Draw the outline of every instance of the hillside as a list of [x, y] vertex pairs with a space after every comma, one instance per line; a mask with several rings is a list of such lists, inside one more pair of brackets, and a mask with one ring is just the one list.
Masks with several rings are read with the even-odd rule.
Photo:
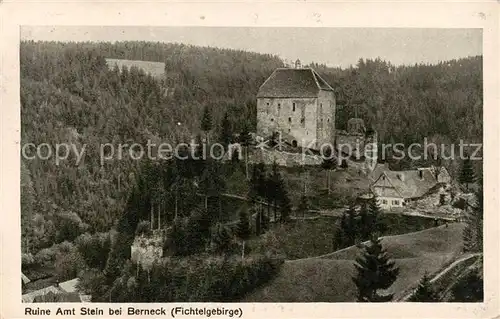
[[[21, 42], [20, 54], [21, 72], [21, 143], [43, 144], [71, 143], [80, 151], [86, 146], [82, 161], [77, 163], [74, 153], [58, 164], [53, 160], [23, 159], [21, 164], [22, 180], [21, 188], [23, 251], [35, 252], [66, 240], [71, 241], [84, 232], [107, 232], [123, 212], [133, 186], [141, 172], [142, 162], [131, 159], [126, 151], [124, 159], [100, 161], [99, 146], [108, 143], [115, 145], [138, 143], [145, 146], [147, 141], [176, 143], [183, 142], [200, 133], [200, 120], [204, 109], [211, 110], [211, 136], [217, 141], [221, 130], [221, 119], [227, 112], [232, 132], [239, 133], [244, 126], [255, 128], [255, 95], [259, 87], [274, 69], [283, 65], [279, 57], [242, 51], [182, 45], [142, 42], [92, 43], [27, 42]], [[367, 60], [350, 69], [330, 69], [317, 66], [318, 72], [334, 86], [338, 97], [337, 127], [342, 128], [359, 99], [366, 101], [359, 113], [378, 130], [381, 139], [400, 136], [403, 142], [436, 133], [442, 141], [453, 141], [458, 138], [475, 139], [481, 131], [481, 56], [449, 62], [446, 66], [438, 65], [391, 67], [387, 62]], [[348, 199], [367, 188], [367, 181], [350, 167], [347, 172], [332, 174], [332, 185], [337, 197], [325, 200], [321, 194], [325, 179], [322, 170], [313, 171], [309, 187], [315, 207], [345, 205]], [[135, 68], [123, 71], [108, 68], [106, 59], [119, 59], [165, 63], [166, 79], [158, 80]], [[285, 181], [295, 205], [303, 186], [301, 175], [285, 173]], [[236, 179], [232, 184], [244, 190], [246, 184]], [[163, 96], [164, 88], [172, 89], [173, 95]], [[467, 83], [466, 94], [462, 83]]]
[[[243, 301], [252, 302], [260, 301], [271, 302], [344, 302], [355, 301], [356, 288], [351, 279], [354, 274], [354, 261], [360, 252], [358, 247], [353, 246], [318, 258], [310, 258], [285, 262], [279, 274], [266, 286], [248, 295]], [[386, 237], [382, 238], [382, 244], [396, 261], [396, 265], [400, 267], [400, 275], [389, 291], [395, 293], [395, 298], [400, 297], [417, 284], [425, 272], [433, 274], [448, 264], [459, 254], [462, 243], [462, 232], [464, 225], [457, 223], [407, 234]]]

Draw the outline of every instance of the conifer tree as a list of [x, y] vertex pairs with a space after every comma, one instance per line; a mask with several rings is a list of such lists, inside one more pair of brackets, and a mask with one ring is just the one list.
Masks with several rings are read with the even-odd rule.
[[357, 300], [360, 302], [387, 302], [392, 300], [393, 294], [381, 295], [376, 292], [379, 290], [384, 290], [389, 288], [395, 281], [399, 273], [399, 268], [395, 266], [394, 262], [389, 260], [387, 253], [380, 243], [380, 239], [374, 237], [371, 240], [370, 244], [366, 246], [362, 256], [356, 259], [355, 266], [357, 273], [356, 277], [353, 277], [353, 281], [357, 287], [358, 293]]
[[377, 236], [379, 235], [386, 230], [385, 226], [379, 218], [381, 211], [377, 198], [374, 194], [368, 201], [368, 205], [367, 209], [368, 215], [368, 220], [370, 232], [373, 235]]
[[249, 238], [251, 234], [251, 230], [248, 216], [245, 210], [241, 210], [243, 211], [240, 211], [239, 221], [237, 225], [236, 234], [238, 237], [242, 242], [242, 258], [244, 258], [245, 252], [245, 241]]
[[208, 105], [204, 108], [204, 109], [201, 121], [201, 128], [205, 133], [207, 144], [209, 144], [209, 133], [212, 128], [212, 116], [211, 111]]
[[250, 179], [249, 192], [248, 196], [251, 200], [255, 201], [259, 198], [265, 197], [266, 193], [266, 173], [265, 166], [261, 163], [253, 166], [252, 170], [252, 174]]
[[330, 194], [331, 190], [330, 179], [331, 181], [331, 172], [336, 166], [336, 160], [333, 156], [333, 153], [331, 148], [327, 148], [324, 153], [323, 158], [321, 165], [322, 167], [326, 172], [326, 182], [327, 194]]
[[222, 144], [225, 148], [226, 147], [231, 143], [232, 139], [232, 130], [231, 123], [229, 120], [229, 116], [227, 112], [226, 112], [222, 120], [219, 140]]
[[467, 274], [463, 277], [452, 287], [452, 291], [453, 301], [460, 302], [480, 302], [484, 300], [484, 284], [483, 279], [477, 272], [473, 271]]
[[220, 254], [227, 254], [231, 244], [231, 235], [227, 227], [219, 223], [217, 223], [212, 233], [212, 243], [216, 252]]
[[472, 163], [469, 157], [466, 157], [464, 161], [463, 162], [462, 167], [459, 178], [459, 181], [463, 186], [464, 184], [467, 191], [469, 190], [469, 184], [474, 183], [476, 179], [473, 167], [472, 168]]
[[347, 217], [346, 224], [344, 230], [343, 228], [344, 233], [344, 237], [346, 241], [345, 244], [347, 246], [351, 246], [355, 244], [356, 242], [356, 234], [358, 233], [358, 229], [356, 221], [356, 214], [354, 206], [350, 206], [346, 213]]
[[428, 274], [426, 272], [422, 278], [420, 282], [418, 287], [412, 296], [409, 301], [414, 302], [435, 302], [439, 301], [439, 297], [432, 287]]
[[257, 211], [255, 219], [255, 235], [258, 236], [262, 233], [262, 214], [260, 209], [257, 209]]
[[360, 215], [359, 225], [358, 229], [362, 240], [367, 240], [371, 238], [372, 232], [372, 228], [371, 219], [369, 215], [368, 208], [366, 204], [362, 204], [361, 207], [359, 215]]
[[196, 137], [194, 150], [191, 150], [191, 154], [190, 158], [192, 158], [193, 170], [196, 176], [201, 176], [205, 168], [207, 154], [205, 154], [205, 149], [204, 142], [201, 135], [199, 133]]
[[481, 182], [479, 189], [475, 194], [476, 199], [474, 204], [466, 204], [466, 226], [463, 231], [463, 235], [464, 251], [469, 252], [479, 252], [483, 250], [483, 217], [484, 211], [483, 204], [483, 188]]
[[291, 205], [286, 188], [284, 180], [279, 172], [279, 168], [276, 162], [274, 162], [272, 168], [271, 173], [269, 177], [266, 181], [266, 197], [269, 203], [273, 205], [274, 216], [275, 222], [277, 219], [277, 207], [279, 207], [280, 215], [280, 222], [286, 222], [289, 218], [291, 211]]
[[282, 223], [286, 223], [290, 220], [291, 208], [291, 203], [288, 194], [286, 190], [283, 185], [282, 192], [282, 197], [280, 200], [280, 217], [279, 221]]
[[302, 195], [299, 204], [298, 209], [297, 209], [299, 214], [305, 219], [305, 215], [307, 212], [309, 208], [309, 205], [307, 197], [304, 195]]
[[239, 140], [240, 144], [244, 147], [245, 169], [246, 179], [249, 180], [249, 176], [248, 157], [248, 147], [250, 143], [250, 134], [249, 132], [247, 123], [245, 122], [243, 126], [242, 132], [240, 134]]
[[218, 199], [217, 200], [218, 205], [219, 221], [222, 217], [222, 209], [221, 198], [222, 194], [226, 187], [226, 184], [222, 173], [220, 163], [213, 160], [210, 160], [205, 163], [205, 168], [202, 174], [200, 183], [200, 187], [205, 197], [205, 210], [208, 210], [208, 198], [210, 197]]
[[345, 212], [342, 215], [339, 227], [336, 231], [334, 235], [333, 244], [336, 250], [344, 248], [346, 246], [345, 243], [346, 242], [344, 234], [344, 230], [347, 226], [347, 216]]

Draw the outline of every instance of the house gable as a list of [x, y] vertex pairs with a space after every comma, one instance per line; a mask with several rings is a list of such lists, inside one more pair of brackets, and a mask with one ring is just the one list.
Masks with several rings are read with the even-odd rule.
[[[398, 189], [392, 182], [388, 175], [384, 171], [379, 177], [372, 185], [372, 192], [373, 192], [378, 196], [385, 197], [400, 198], [404, 198]], [[378, 188], [380, 191], [379, 193], [377, 190]]]

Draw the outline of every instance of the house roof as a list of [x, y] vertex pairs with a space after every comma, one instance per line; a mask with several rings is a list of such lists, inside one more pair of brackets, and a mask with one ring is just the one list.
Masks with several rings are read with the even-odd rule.
[[51, 291], [44, 295], [42, 295], [36, 296], [33, 301], [34, 302], [81, 302], [81, 299], [79, 294], [75, 292], [69, 293], [65, 293], [63, 292], [55, 293]]
[[320, 90], [333, 91], [333, 89], [317, 72], [310, 68], [299, 69], [285, 68], [277, 68], [261, 86], [257, 94], [257, 98], [261, 98], [268, 97], [273, 98], [277, 97], [288, 98], [313, 98], [318, 97]]
[[[391, 171], [387, 170], [382, 173], [373, 185], [373, 186], [382, 187], [384, 196], [408, 198], [417, 198], [424, 195], [433, 187], [437, 184], [437, 180], [431, 170], [427, 169], [416, 169], [418, 170], [398, 171]], [[398, 196], [390, 196], [392, 195], [400, 195]]]
[[23, 274], [25, 273], [21, 273], [21, 278], [24, 284], [26, 284], [30, 282], [30, 279], [25, 275]]
[[55, 286], [50, 286], [22, 295], [22, 301], [30, 303], [34, 301], [36, 297], [40, 297], [37, 299], [44, 298], [39, 296], [44, 296], [50, 293], [58, 294], [62, 292]]
[[79, 281], [79, 279], [78, 278], [74, 278], [74, 279], [63, 282], [64, 283], [59, 283], [59, 287], [66, 292], [70, 293], [77, 292], [78, 292], [77, 288], [76, 288]]

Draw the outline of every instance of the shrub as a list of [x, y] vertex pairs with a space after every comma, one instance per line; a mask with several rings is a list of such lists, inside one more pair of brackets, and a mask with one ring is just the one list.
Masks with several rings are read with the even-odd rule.
[[136, 234], [137, 236], [144, 235], [149, 235], [151, 231], [151, 225], [149, 221], [143, 220], [138, 223], [136, 230]]
[[459, 209], [464, 210], [466, 206], [466, 202], [464, 198], [459, 198], [454, 202], [453, 202], [452, 206]]

